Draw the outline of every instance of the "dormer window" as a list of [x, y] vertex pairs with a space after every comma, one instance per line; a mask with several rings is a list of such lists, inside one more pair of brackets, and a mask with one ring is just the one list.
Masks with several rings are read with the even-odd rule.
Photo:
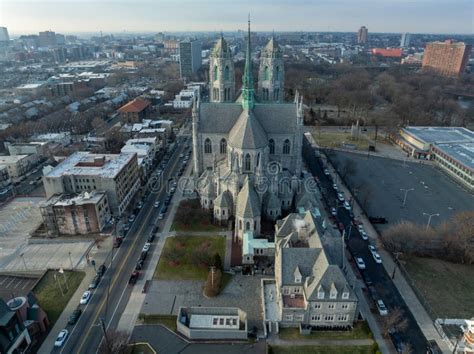
[[331, 291], [330, 294], [330, 299], [336, 299], [337, 297], [337, 292], [335, 291]]
[[348, 299], [349, 297], [349, 292], [343, 292], [342, 297], [344, 299]]
[[324, 299], [324, 291], [318, 291], [317, 295], [318, 299]]
[[302, 277], [300, 276], [295, 276], [295, 283], [301, 283]]

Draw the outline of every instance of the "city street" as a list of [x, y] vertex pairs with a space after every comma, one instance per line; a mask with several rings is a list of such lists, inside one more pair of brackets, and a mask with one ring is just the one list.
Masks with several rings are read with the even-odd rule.
[[361, 238], [357, 228], [351, 227], [352, 219], [347, 210], [337, 200], [337, 196], [336, 191], [332, 188], [333, 183], [332, 179], [324, 174], [325, 167], [319, 158], [312, 154], [312, 159], [305, 159], [308, 166], [313, 175], [319, 179], [324, 198], [328, 208], [335, 207], [337, 211], [336, 221], [342, 223], [346, 234], [346, 246], [353, 257], [362, 257], [367, 268], [360, 272], [370, 278], [377, 293], [384, 302], [389, 311], [400, 310], [403, 318], [406, 318], [407, 322], [406, 328], [398, 328], [401, 338], [404, 342], [409, 344], [414, 353], [423, 353], [426, 349], [426, 340], [416, 321], [391, 279], [383, 267], [375, 262], [368, 248], [369, 243]]
[[[133, 288], [128, 283], [131, 274], [142, 251], [143, 246], [153, 227], [157, 224], [160, 228], [167, 218], [158, 222], [158, 215], [161, 209], [153, 206], [156, 200], [163, 200], [167, 192], [166, 183], [160, 183], [158, 190], [151, 192], [147, 190], [142, 193], [148, 197], [119, 248], [111, 251], [110, 256], [113, 260], [111, 267], [109, 261], [105, 262], [108, 268], [98, 287], [93, 291], [93, 295], [88, 305], [83, 308], [83, 313], [76, 325], [67, 327], [70, 333], [68, 340], [61, 349], [52, 351], [62, 353], [96, 353], [103, 336], [103, 333], [100, 322], [103, 317], [106, 328], [113, 330], [117, 327], [121, 314], [125, 308]], [[189, 138], [183, 138], [182, 142], [170, 157], [170, 160], [163, 172], [161, 181], [166, 182], [170, 178], [175, 177], [181, 163], [178, 156], [183, 152]], [[147, 259], [144, 265], [144, 270], [151, 260]], [[156, 245], [152, 245], [151, 252]]]

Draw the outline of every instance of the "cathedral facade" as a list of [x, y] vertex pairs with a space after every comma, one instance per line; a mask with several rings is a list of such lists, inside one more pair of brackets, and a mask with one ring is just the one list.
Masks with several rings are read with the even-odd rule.
[[262, 216], [275, 221], [283, 212], [291, 208], [294, 196], [300, 182], [302, 166], [303, 110], [302, 100], [297, 94], [294, 103], [283, 103], [284, 91], [284, 68], [281, 50], [273, 37], [261, 52], [258, 84], [255, 92], [252, 74], [252, 66], [249, 23], [245, 66], [240, 95], [236, 100], [234, 65], [232, 54], [224, 38], [220, 37], [211, 53], [209, 73], [209, 90], [210, 102], [201, 102], [199, 98], [194, 102], [192, 115], [193, 159], [194, 175], [197, 180], [197, 189], [202, 207], [213, 210], [215, 220], [219, 222], [231, 220], [235, 222], [235, 239], [241, 242], [245, 231], [251, 231], [256, 235], [260, 234]]

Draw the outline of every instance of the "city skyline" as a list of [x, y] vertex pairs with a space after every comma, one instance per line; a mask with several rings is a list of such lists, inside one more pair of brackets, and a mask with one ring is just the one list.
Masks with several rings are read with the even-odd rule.
[[[129, 33], [169, 31], [180, 32], [203, 31], [233, 31], [245, 28], [246, 16], [250, 12], [253, 24], [252, 29], [256, 31], [307, 31], [330, 32], [354, 32], [364, 24], [370, 32], [391, 32], [472, 34], [474, 30], [473, 23], [473, 3], [468, 0], [423, 0], [416, 3], [404, 0], [395, 2], [386, 0], [381, 1], [367, 0], [358, 2], [356, 8], [350, 0], [325, 1], [281, 0], [274, 1], [262, 0], [255, 2], [247, 0], [240, 2], [238, 6], [230, 6], [230, 0], [193, 2], [188, 0], [185, 5], [167, 0], [130, 2], [111, 0], [87, 1], [83, 2], [64, 0], [51, 1], [37, 0], [22, 1], [4, 0], [0, 5], [0, 25], [7, 27], [11, 35], [25, 34], [48, 30], [64, 33], [92, 33], [96, 32]], [[123, 14], [127, 14], [126, 21], [123, 21]]]

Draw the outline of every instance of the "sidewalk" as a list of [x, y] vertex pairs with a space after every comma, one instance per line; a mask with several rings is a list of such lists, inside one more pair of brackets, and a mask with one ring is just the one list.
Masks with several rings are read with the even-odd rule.
[[341, 340], [319, 339], [321, 340], [311, 339], [287, 340], [282, 340], [276, 335], [268, 338], [267, 341], [268, 344], [276, 346], [370, 346], [375, 342], [371, 339], [361, 339]]
[[[71, 314], [78, 306], [83, 293], [87, 290], [90, 283], [96, 274], [93, 266], [87, 263], [83, 269], [77, 269], [85, 272], [85, 276], [77, 289], [66, 306], [45, 340], [38, 351], [38, 353], [51, 353], [54, 347], [54, 343], [59, 332], [68, 326], [67, 323]], [[109, 237], [100, 243], [100, 248], [93, 246], [89, 252], [90, 259], [94, 259], [96, 263], [96, 268], [105, 261], [112, 247], [112, 237]], [[82, 310], [86, 311], [88, 304]], [[92, 292], [92, 296], [94, 296], [94, 292]]]
[[[399, 269], [397, 269], [395, 278], [392, 280], [406, 304], [412, 313], [416, 321], [427, 340], [435, 340], [443, 352], [449, 352], [449, 348], [437, 331], [432, 320]], [[337, 176], [339, 190], [343, 191], [345, 195], [353, 200], [353, 211], [355, 218], [359, 219], [363, 224], [371, 243], [376, 245], [381, 241], [377, 232], [370, 221], [348, 189], [342, 182], [331, 164], [330, 171], [333, 177]], [[382, 248], [379, 248], [379, 253], [383, 261], [383, 265], [387, 273], [390, 275], [396, 266], [390, 254]]]

